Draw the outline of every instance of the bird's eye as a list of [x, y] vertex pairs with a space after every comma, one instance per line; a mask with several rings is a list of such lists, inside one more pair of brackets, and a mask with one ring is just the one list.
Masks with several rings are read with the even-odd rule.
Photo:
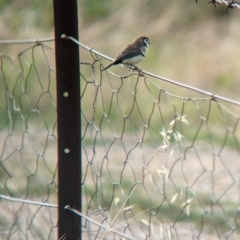
[[144, 43], [147, 47], [150, 43], [149, 39], [145, 38], [144, 41]]

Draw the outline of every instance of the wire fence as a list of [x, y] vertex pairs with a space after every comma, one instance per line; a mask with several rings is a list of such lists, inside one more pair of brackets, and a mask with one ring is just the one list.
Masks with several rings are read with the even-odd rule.
[[[240, 235], [239, 228], [239, 207], [240, 193], [239, 189], [240, 149], [239, 141], [240, 133], [239, 121], [240, 111], [240, 103], [232, 100], [143, 71], [137, 72], [117, 65], [102, 73], [102, 67], [107, 65], [109, 58], [69, 37], [63, 36], [66, 41], [73, 41], [81, 47], [80, 75], [81, 79], [82, 158], [82, 213], [72, 206], [65, 206], [66, 210], [82, 217], [82, 239], [238, 239]], [[41, 40], [20, 51], [14, 56], [3, 52], [1, 56], [0, 80], [1, 140], [0, 177], [1, 181], [0, 202], [0, 235], [2, 239], [57, 239], [57, 164], [56, 104], [55, 93], [56, 87], [54, 67], [54, 54], [51, 48]]]
[[81, 95], [83, 167], [83, 174], [82, 187], [84, 204], [82, 213], [70, 208], [74, 213], [87, 216], [83, 223], [82, 230], [84, 234], [84, 239], [121, 239], [123, 235], [128, 239], [239, 239], [239, 174], [240, 166], [239, 145], [240, 129], [239, 125], [240, 107], [240, 102], [229, 99], [143, 71], [134, 71], [118, 66], [114, 66], [107, 71], [101, 72], [102, 67], [108, 64], [108, 57], [78, 42], [70, 37], [62, 36], [80, 45], [82, 57], [81, 68]]
[[[45, 41], [52, 45], [54, 39], [38, 40], [29, 45], [31, 41], [7, 41], [1, 42], [1, 46], [0, 65], [0, 142], [0, 239], [56, 239], [57, 213], [56, 208], [48, 207], [43, 206], [48, 203], [56, 204], [57, 200], [57, 184], [56, 180], [57, 168], [56, 143], [57, 136], [56, 133], [56, 84], [54, 66], [54, 53], [51, 47], [46, 45]], [[15, 48], [15, 54], [8, 53]], [[4, 44], [13, 44], [9, 48]], [[18, 43], [25, 44], [19, 47]]]

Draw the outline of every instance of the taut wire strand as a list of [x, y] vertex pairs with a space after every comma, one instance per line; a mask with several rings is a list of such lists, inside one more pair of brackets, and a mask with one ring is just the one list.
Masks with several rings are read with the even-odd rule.
[[[224, 97], [218, 95], [213, 93], [196, 88], [186, 84], [180, 83], [176, 81], [148, 72], [143, 70], [141, 70], [141, 73], [143, 73], [147, 75], [164, 81], [181, 87], [203, 94], [213, 99], [214, 100], [219, 100], [223, 101], [240, 106], [240, 102]], [[80, 46], [102, 57], [111, 61], [113, 61], [113, 59], [97, 51], [78, 41], [72, 37], [68, 36], [67, 37], [64, 33], [62, 36], [62, 38], [71, 40]]]

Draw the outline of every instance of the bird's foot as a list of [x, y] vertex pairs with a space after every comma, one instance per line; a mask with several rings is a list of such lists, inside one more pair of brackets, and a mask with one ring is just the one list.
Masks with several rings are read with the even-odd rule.
[[129, 65], [129, 72], [130, 70], [137, 71], [141, 77], [142, 76], [145, 74], [142, 73], [142, 69], [141, 69], [134, 65]]
[[137, 66], [130, 64], [129, 66], [129, 70], [137, 71], [141, 71], [140, 70]]

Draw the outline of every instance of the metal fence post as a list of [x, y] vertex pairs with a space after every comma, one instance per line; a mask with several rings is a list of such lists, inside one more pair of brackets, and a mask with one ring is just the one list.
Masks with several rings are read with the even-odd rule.
[[81, 239], [81, 218], [76, 216], [71, 212], [64, 209], [65, 205], [70, 205], [71, 207], [81, 211], [81, 149], [80, 94], [80, 89], [79, 74], [80, 70], [79, 63], [79, 47], [71, 41], [65, 39], [61, 39], [61, 35], [64, 34], [78, 39], [78, 27], [77, 0], [71, 0], [67, 1], [63, 0], [54, 0], [54, 14], [55, 36], [56, 67], [57, 85], [57, 110], [58, 126], [57, 128], [58, 134], [58, 202], [59, 206], [58, 211], [58, 238], [70, 239], [72, 240]]

